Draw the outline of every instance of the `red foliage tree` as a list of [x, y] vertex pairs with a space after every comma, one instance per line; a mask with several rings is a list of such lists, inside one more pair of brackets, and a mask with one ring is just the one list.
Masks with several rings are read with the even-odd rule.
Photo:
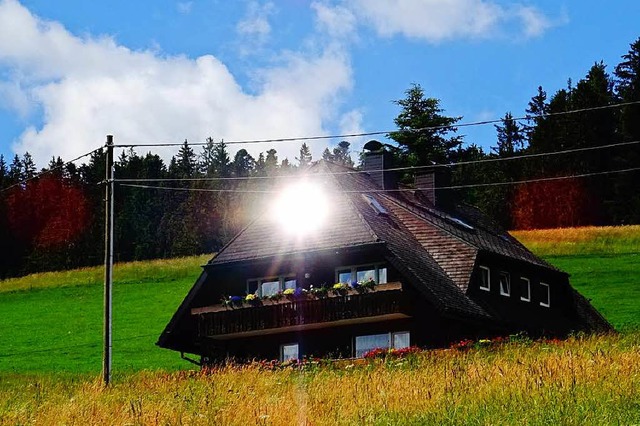
[[512, 215], [516, 229], [535, 229], [582, 226], [593, 224], [597, 221], [600, 209], [599, 203], [590, 196], [583, 182], [579, 178], [544, 181], [521, 184], [516, 188], [514, 200], [514, 209]]
[[80, 188], [65, 182], [61, 177], [49, 175], [29, 182], [23, 187], [16, 187], [7, 198], [7, 218], [12, 233], [27, 246], [42, 248], [54, 248], [74, 242], [86, 228], [89, 221], [90, 210], [83, 192]]

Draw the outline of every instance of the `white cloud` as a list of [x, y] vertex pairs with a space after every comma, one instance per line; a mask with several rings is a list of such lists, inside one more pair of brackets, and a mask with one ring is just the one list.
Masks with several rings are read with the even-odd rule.
[[191, 12], [193, 4], [193, 1], [184, 1], [182, 2], [178, 2], [176, 6], [178, 12], [182, 14], [187, 15]]
[[[14, 94], [15, 101], [7, 100], [17, 111], [24, 110], [24, 99], [34, 100], [43, 112], [42, 125], [28, 127], [14, 143], [14, 150], [21, 153], [29, 150], [40, 165], [54, 155], [69, 159], [103, 144], [106, 134], [114, 134], [116, 143], [180, 142], [186, 138], [192, 141], [202, 141], [210, 135], [215, 139], [235, 140], [281, 138], [324, 134], [327, 120], [335, 118], [341, 95], [351, 87], [352, 77], [348, 56], [334, 46], [326, 48], [317, 55], [290, 53], [278, 68], [261, 70], [258, 89], [249, 94], [241, 88], [225, 65], [213, 56], [207, 55], [194, 59], [181, 56], [167, 56], [151, 51], [133, 51], [116, 43], [111, 37], [76, 37], [58, 23], [43, 21], [33, 15], [15, 0], [0, 0], [0, 66], [11, 70], [11, 80], [2, 83], [2, 92], [20, 90]], [[253, 154], [275, 146], [280, 157], [292, 159], [298, 154], [299, 144], [269, 144], [265, 146], [247, 145], [247, 149]]]
[[319, 2], [314, 2], [311, 6], [315, 11], [317, 18], [317, 23], [321, 30], [335, 38], [351, 38], [355, 33], [357, 22], [356, 18], [353, 12], [346, 7], [338, 5], [332, 7], [326, 4]]
[[489, 0], [345, 0], [344, 5], [350, 8], [359, 19], [372, 26], [380, 36], [389, 37], [399, 34], [409, 38], [438, 42], [458, 38], [481, 38], [492, 37], [500, 33], [501, 28], [516, 21], [522, 28], [521, 32], [528, 37], [539, 36], [549, 27], [549, 21], [537, 8], [517, 4], [506, 7]]
[[247, 11], [245, 17], [236, 24], [236, 31], [241, 38], [240, 53], [244, 55], [248, 55], [260, 50], [269, 39], [272, 29], [269, 20], [270, 16], [275, 13], [275, 7], [273, 3], [269, 2], [263, 4], [253, 1], [248, 4]]

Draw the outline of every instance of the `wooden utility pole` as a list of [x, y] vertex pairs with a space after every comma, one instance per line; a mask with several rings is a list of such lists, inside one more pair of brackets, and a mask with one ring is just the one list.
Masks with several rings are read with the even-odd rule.
[[103, 380], [105, 385], [109, 385], [111, 379], [112, 343], [112, 287], [113, 281], [112, 277], [113, 265], [113, 221], [114, 212], [113, 201], [114, 183], [113, 179], [114, 175], [113, 158], [113, 135], [107, 135], [106, 150], [106, 169], [105, 192], [105, 266], [104, 289], [104, 334], [103, 371]]

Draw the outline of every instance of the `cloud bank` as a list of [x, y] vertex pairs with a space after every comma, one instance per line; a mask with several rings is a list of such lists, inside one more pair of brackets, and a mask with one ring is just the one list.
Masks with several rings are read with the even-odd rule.
[[[0, 65], [9, 70], [9, 77], [0, 87], [0, 92], [8, 94], [4, 103], [21, 115], [42, 113], [42, 125], [30, 125], [13, 144], [14, 152], [30, 151], [38, 164], [44, 164], [54, 155], [69, 159], [103, 144], [106, 134], [114, 134], [116, 143], [180, 142], [186, 138], [192, 141], [203, 141], [209, 136], [234, 140], [281, 138], [325, 134], [325, 121], [335, 118], [337, 101], [352, 85], [352, 75], [347, 55], [334, 45], [328, 45], [314, 54], [289, 52], [275, 67], [260, 70], [260, 87], [251, 94], [242, 89], [224, 63], [209, 54], [192, 59], [184, 56], [167, 56], [151, 51], [133, 51], [119, 44], [111, 37], [80, 37], [72, 34], [58, 23], [40, 19], [15, 0], [0, 1]], [[270, 144], [278, 149], [279, 157], [293, 159], [300, 146]], [[266, 146], [250, 146], [249, 152], [265, 151]]]

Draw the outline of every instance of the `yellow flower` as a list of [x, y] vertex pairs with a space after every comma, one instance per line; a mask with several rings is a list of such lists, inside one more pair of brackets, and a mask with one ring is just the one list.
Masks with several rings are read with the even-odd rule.
[[246, 294], [245, 300], [247, 301], [251, 301], [256, 300], [256, 295], [254, 294], [248, 294], [247, 296]]
[[289, 289], [285, 289], [283, 293], [285, 295], [293, 295], [295, 291], [294, 289], [288, 288]]

